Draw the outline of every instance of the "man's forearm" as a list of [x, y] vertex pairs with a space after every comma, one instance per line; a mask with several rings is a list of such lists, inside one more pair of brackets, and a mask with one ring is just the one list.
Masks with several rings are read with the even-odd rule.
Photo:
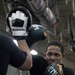
[[18, 43], [18, 45], [20, 49], [21, 50], [27, 53], [27, 56], [26, 61], [28, 62], [27, 65], [29, 63], [28, 67], [29, 65], [32, 66], [32, 57], [30, 53], [30, 50], [25, 40], [19, 40]]

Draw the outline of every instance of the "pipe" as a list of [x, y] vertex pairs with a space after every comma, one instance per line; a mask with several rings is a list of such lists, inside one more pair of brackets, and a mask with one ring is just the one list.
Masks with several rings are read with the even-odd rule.
[[72, 1], [73, 12], [74, 10], [75, 12], [75, 2], [74, 4], [75, 1], [73, 0]]
[[47, 29], [47, 32], [53, 35], [55, 35], [59, 34], [60, 30], [59, 32], [60, 29], [59, 28], [59, 21], [58, 23], [57, 19], [49, 7], [47, 7], [45, 2], [43, 1], [45, 0], [33, 0], [31, 1], [27, 0], [27, 2], [29, 5], [32, 11], [35, 15], [41, 22], [43, 26]]

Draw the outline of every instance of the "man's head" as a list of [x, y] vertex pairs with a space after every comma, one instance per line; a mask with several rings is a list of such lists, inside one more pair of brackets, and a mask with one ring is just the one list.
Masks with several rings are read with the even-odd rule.
[[47, 57], [45, 57], [48, 62], [49, 63], [54, 62], [58, 64], [61, 63], [62, 60], [64, 56], [64, 48], [62, 44], [58, 41], [52, 41], [48, 43], [46, 47], [46, 51], [45, 56]]

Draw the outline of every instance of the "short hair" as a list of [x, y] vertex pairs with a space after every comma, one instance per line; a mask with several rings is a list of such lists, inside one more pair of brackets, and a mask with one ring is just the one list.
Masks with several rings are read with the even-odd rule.
[[61, 42], [60, 42], [56, 40], [52, 41], [50, 41], [46, 46], [46, 50], [47, 52], [47, 48], [52, 45], [57, 46], [61, 48], [61, 52], [63, 55], [64, 51], [64, 47]]

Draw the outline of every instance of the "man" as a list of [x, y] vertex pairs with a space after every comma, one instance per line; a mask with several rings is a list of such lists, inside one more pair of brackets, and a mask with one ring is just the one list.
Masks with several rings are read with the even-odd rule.
[[36, 56], [32, 56], [33, 60], [33, 66], [30, 70], [30, 75], [74, 75], [74, 73], [70, 68], [66, 67], [62, 64], [62, 60], [64, 56], [64, 48], [62, 44], [58, 41], [51, 41], [51, 43], [50, 41], [46, 47], [46, 50], [45, 57], [44, 57], [37, 55]]
[[26, 10], [28, 9], [23, 8], [23, 10], [20, 6], [19, 8], [14, 9], [9, 12], [7, 17], [7, 21], [8, 25], [9, 26], [11, 31], [11, 35], [18, 41], [18, 48], [13, 41], [13, 39], [9, 37], [4, 35], [0, 35], [0, 75], [6, 75], [6, 74], [8, 67], [9, 64], [12, 65], [12, 66], [22, 70], [29, 70], [32, 66], [32, 57], [30, 53], [30, 50], [27, 45], [25, 39], [26, 36], [27, 38], [27, 31], [28, 27], [30, 27], [29, 23], [30, 24], [29, 20], [31, 19], [29, 17], [30, 13]]

